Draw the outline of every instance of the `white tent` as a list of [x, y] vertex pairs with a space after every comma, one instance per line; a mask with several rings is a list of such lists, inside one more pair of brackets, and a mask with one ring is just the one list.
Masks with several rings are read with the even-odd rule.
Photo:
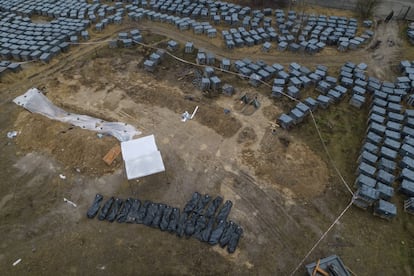
[[165, 169], [161, 155], [156, 145], [154, 135], [150, 135], [137, 139], [126, 141], [121, 143], [121, 148], [126, 170], [128, 180], [137, 178], [165, 171]]

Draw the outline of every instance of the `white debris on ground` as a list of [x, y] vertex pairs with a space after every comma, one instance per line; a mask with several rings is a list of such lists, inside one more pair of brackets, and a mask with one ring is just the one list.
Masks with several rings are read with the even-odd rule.
[[25, 94], [15, 98], [13, 102], [23, 107], [31, 112], [43, 115], [51, 119], [74, 125], [86, 129], [96, 131], [100, 133], [112, 135], [120, 141], [127, 141], [133, 139], [134, 136], [142, 134], [141, 132], [131, 125], [120, 122], [109, 122], [85, 115], [76, 114], [70, 113], [56, 106], [39, 90], [34, 88], [28, 90]]

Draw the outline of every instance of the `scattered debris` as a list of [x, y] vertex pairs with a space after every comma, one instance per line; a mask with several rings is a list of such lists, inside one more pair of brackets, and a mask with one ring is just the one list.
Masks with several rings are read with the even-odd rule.
[[323, 259], [320, 259], [316, 262], [306, 265], [306, 270], [309, 276], [310, 275], [337, 275], [350, 276], [350, 274], [346, 268], [342, 260], [336, 255], [332, 255]]
[[18, 134], [18, 132], [16, 131], [11, 131], [7, 133], [7, 138], [11, 139], [15, 138]]
[[15, 266], [21, 262], [23, 260], [20, 258], [14, 262], [13, 265], [14, 266]]
[[77, 206], [78, 205], [73, 202], [65, 198], [63, 199], [64, 201], [65, 202], [71, 205], [76, 208]]
[[121, 152], [121, 148], [119, 144], [117, 144], [109, 150], [107, 154], [103, 157], [103, 161], [109, 166], [113, 163], [114, 160], [118, 157]]
[[185, 111], [181, 116], [181, 120], [182, 122], [186, 122], [188, 120], [192, 120], [197, 112], [199, 107], [200, 106], [196, 106], [196, 107], [191, 115], [190, 115], [188, 111]]
[[198, 110], [199, 106], [196, 106], [196, 107], [193, 112], [190, 118], [191, 119], [193, 119], [195, 115]]
[[189, 113], [187, 112], [189, 111], [185, 111], [181, 116], [181, 121], [183, 122], [187, 122], [185, 121], [190, 120], [191, 117]]
[[89, 208], [87, 212], [87, 217], [91, 219], [95, 217], [97, 214], [99, 210], [101, 201], [103, 200], [103, 196], [99, 194], [96, 194], [94, 201], [92, 204]]
[[190, 75], [193, 75], [194, 73], [194, 71], [192, 70], [190, 70], [181, 74], [180, 75], [178, 78], [179, 81], [180, 79], [180, 81], [186, 77]]
[[62, 179], [66, 179], [66, 176], [62, 174], [59, 174], [59, 177]]

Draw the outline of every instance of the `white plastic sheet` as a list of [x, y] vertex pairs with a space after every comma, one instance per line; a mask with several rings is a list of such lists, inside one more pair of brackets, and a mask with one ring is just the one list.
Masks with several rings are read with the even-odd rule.
[[13, 102], [23, 107], [31, 112], [40, 114], [52, 119], [67, 123], [86, 129], [111, 135], [118, 139], [120, 142], [131, 140], [136, 135], [142, 134], [131, 125], [119, 122], [109, 122], [89, 116], [70, 113], [56, 106], [36, 88], [30, 89], [24, 94], [14, 99]]
[[122, 156], [124, 160], [126, 171], [127, 177], [129, 180], [165, 171], [165, 169], [161, 155], [156, 145], [154, 136], [150, 135], [137, 139], [124, 142], [121, 143]]

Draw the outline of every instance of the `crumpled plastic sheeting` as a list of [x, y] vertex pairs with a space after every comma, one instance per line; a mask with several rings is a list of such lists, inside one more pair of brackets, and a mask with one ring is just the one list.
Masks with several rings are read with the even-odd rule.
[[198, 201], [197, 205], [193, 211], [193, 212], [197, 214], [201, 214], [205, 208], [211, 200], [211, 196], [210, 196], [207, 194], [206, 194]]
[[152, 224], [151, 226], [155, 228], [159, 228], [160, 226], [161, 220], [163, 216], [165, 210], [167, 206], [164, 204], [158, 204], [158, 210], [156, 214], [155, 213], [155, 218], [153, 219]]
[[171, 214], [173, 209], [169, 206], [167, 206], [164, 211], [161, 221], [160, 225], [159, 226], [162, 231], [166, 231], [168, 227], [170, 219]]
[[228, 221], [225, 229], [220, 238], [220, 239], [219, 243], [221, 247], [225, 247], [229, 242], [232, 236], [232, 235], [235, 231], [237, 227], [237, 226], [234, 222], [230, 221]]
[[106, 201], [102, 208], [98, 217], [99, 220], [104, 220], [107, 216], [111, 208], [114, 201], [115, 201], [114, 197], [111, 197], [110, 199]]
[[213, 229], [214, 223], [214, 218], [211, 218], [208, 223], [205, 229], [201, 231], [200, 236], [200, 240], [204, 242], [209, 242], [210, 237]]
[[208, 218], [210, 218], [215, 215], [216, 212], [221, 203], [222, 203], [223, 199], [223, 198], [219, 196], [217, 197], [216, 197], [208, 207], [209, 208], [204, 209], [203, 215], [204, 215]]
[[238, 226], [235, 231], [232, 235], [227, 246], [227, 250], [230, 254], [234, 253], [239, 241], [239, 240], [243, 233], [243, 229], [239, 226]]
[[210, 235], [209, 244], [214, 245], [218, 244], [221, 237], [226, 227], [226, 222], [222, 220], [220, 221], [219, 221], [217, 225]]
[[178, 221], [177, 228], [176, 227], [176, 232], [177, 236], [182, 237], [184, 234], [186, 222], [188, 218], [188, 214], [184, 212], [182, 212]]
[[[138, 223], [138, 213], [141, 206], [141, 201], [137, 199], [134, 199], [127, 215], [127, 218], [126, 222], [129, 223]], [[142, 221], [141, 222], [142, 224]]]
[[[228, 200], [223, 204], [221, 209], [218, 210], [224, 198], [218, 196], [213, 200], [208, 194], [202, 195], [197, 192], [195, 192], [182, 210], [162, 203], [157, 203], [147, 200], [142, 203], [139, 199], [135, 199], [129, 198], [124, 201], [118, 198], [111, 197], [102, 207], [99, 214], [98, 219], [112, 222], [116, 220], [120, 223], [124, 222], [141, 224], [174, 234], [180, 237], [185, 236], [194, 238], [212, 245], [218, 244], [223, 248], [227, 246], [228, 253], [234, 253], [238, 245], [240, 238], [243, 233], [243, 229], [232, 221], [226, 221], [232, 207], [232, 202]], [[87, 212], [87, 218], [93, 218], [97, 214], [103, 197], [97, 193], [94, 201]]]
[[144, 219], [143, 220], [143, 224], [147, 226], [151, 226], [152, 222], [154, 219], [158, 210], [158, 205], [154, 203], [152, 203], [148, 206], [146, 215]]
[[124, 204], [123, 204], [121, 209], [117, 218], [117, 222], [119, 223], [123, 223], [127, 221], [127, 219], [128, 213], [129, 213], [133, 203], [133, 199], [131, 198], [127, 198], [129, 199], [125, 200]]
[[96, 216], [100, 208], [100, 204], [103, 199], [103, 196], [99, 194], [96, 194], [95, 198], [92, 204], [88, 210], [87, 213], [87, 217], [92, 219], [93, 218]]
[[218, 213], [216, 217], [216, 222], [218, 222], [222, 220], [226, 220], [231, 210], [232, 206], [232, 202], [228, 200], [223, 204], [223, 206]]
[[180, 210], [177, 208], [173, 208], [172, 212], [170, 216], [170, 220], [167, 229], [170, 233], [175, 233], [177, 230], [178, 221], [180, 217]]
[[108, 134], [113, 136], [122, 142], [132, 140], [135, 135], [139, 135], [142, 134], [131, 125], [119, 122], [109, 122], [85, 115], [73, 114], [66, 111], [54, 105], [47, 97], [43, 95], [41, 91], [35, 88], [30, 89], [24, 94], [15, 98], [13, 102], [20, 106], [21, 106], [33, 113], [38, 113], [51, 119], [74, 125], [86, 129], [99, 132], [100, 133]]
[[123, 202], [121, 199], [117, 198], [116, 198], [110, 211], [106, 218], [108, 221], [113, 222], [116, 218], [121, 207]]
[[186, 221], [185, 228], [184, 232], [185, 234], [185, 235], [189, 237], [193, 235], [195, 231], [196, 219], [197, 221], [198, 215], [194, 214]]
[[201, 198], [201, 196], [198, 192], [194, 192], [191, 199], [187, 202], [184, 208], [183, 212], [189, 214], [195, 209], [198, 203]]
[[145, 201], [138, 210], [137, 215], [135, 222], [138, 224], [142, 224], [146, 216], [147, 212], [147, 211], [152, 203], [151, 201]]

